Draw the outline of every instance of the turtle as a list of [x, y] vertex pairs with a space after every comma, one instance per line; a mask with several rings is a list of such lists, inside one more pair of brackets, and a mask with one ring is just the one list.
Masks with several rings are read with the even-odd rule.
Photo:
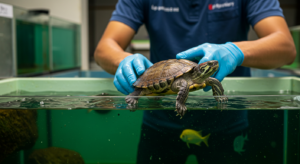
[[185, 103], [188, 97], [189, 92], [195, 91], [203, 88], [207, 86], [211, 86], [212, 88], [213, 96], [220, 96], [215, 98], [217, 102], [223, 103], [227, 102], [228, 98], [224, 94], [224, 90], [222, 85], [218, 79], [209, 76], [214, 74], [218, 69], [219, 65], [217, 60], [213, 60], [198, 64], [192, 61], [184, 59], [170, 59], [168, 60], [164, 60], [156, 63], [147, 69], [133, 84], [135, 90], [127, 96], [126, 96], [125, 100], [129, 107], [134, 107], [138, 102], [138, 96], [157, 96], [162, 95], [177, 94], [176, 103], [176, 107], [177, 115], [183, 117], [187, 110]]

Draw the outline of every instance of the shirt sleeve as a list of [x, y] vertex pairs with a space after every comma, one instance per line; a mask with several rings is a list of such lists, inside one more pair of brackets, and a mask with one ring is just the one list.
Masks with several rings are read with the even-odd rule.
[[273, 16], [279, 16], [284, 17], [282, 10], [278, 1], [279, 0], [247, 0], [246, 9], [248, 22], [254, 27], [255, 24], [261, 20], [268, 17]]
[[142, 0], [119, 0], [116, 6], [116, 8], [112, 14], [110, 21], [118, 21], [123, 23], [131, 27], [136, 32], [137, 32], [139, 28], [144, 22], [144, 4], [143, 6], [144, 1]]

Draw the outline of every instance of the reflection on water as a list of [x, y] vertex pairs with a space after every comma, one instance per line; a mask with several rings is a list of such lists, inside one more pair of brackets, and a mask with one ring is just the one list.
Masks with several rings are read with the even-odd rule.
[[[100, 92], [35, 92], [17, 91], [0, 97], [0, 108], [27, 109], [66, 109], [70, 110], [75, 109], [112, 110], [124, 110], [128, 109], [125, 100], [125, 96], [116, 91], [105, 90]], [[189, 96], [186, 105], [189, 110], [242, 110], [246, 109], [250, 110], [263, 109], [300, 109], [299, 93], [285, 92], [282, 91], [278, 92], [231, 92], [227, 91], [226, 96], [229, 98], [228, 103], [217, 103], [210, 92], [192, 92]], [[167, 96], [147, 97], [145, 96], [140, 98], [138, 103], [136, 106], [136, 110], [150, 110], [175, 109], [176, 95]]]

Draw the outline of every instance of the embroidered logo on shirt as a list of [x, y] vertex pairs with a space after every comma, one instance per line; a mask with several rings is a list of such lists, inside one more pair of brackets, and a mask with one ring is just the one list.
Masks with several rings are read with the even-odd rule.
[[220, 3], [213, 4], [209, 4], [208, 7], [209, 10], [219, 9], [231, 7], [234, 7], [234, 2], [224, 2], [226, 3], [218, 4]]
[[171, 7], [157, 6], [152, 5], [151, 8], [153, 11], [157, 11], [172, 12], [179, 12], [179, 7]]

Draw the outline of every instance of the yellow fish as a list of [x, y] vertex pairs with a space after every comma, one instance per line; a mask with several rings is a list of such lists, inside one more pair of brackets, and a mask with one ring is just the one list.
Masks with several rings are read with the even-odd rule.
[[201, 133], [201, 131], [197, 131], [190, 129], [186, 129], [181, 133], [180, 137], [183, 141], [187, 143], [188, 148], [190, 148], [189, 143], [198, 145], [199, 147], [202, 141], [203, 142], [204, 142], [208, 148], [208, 139], [210, 135], [210, 134], [207, 135], [203, 137]]

